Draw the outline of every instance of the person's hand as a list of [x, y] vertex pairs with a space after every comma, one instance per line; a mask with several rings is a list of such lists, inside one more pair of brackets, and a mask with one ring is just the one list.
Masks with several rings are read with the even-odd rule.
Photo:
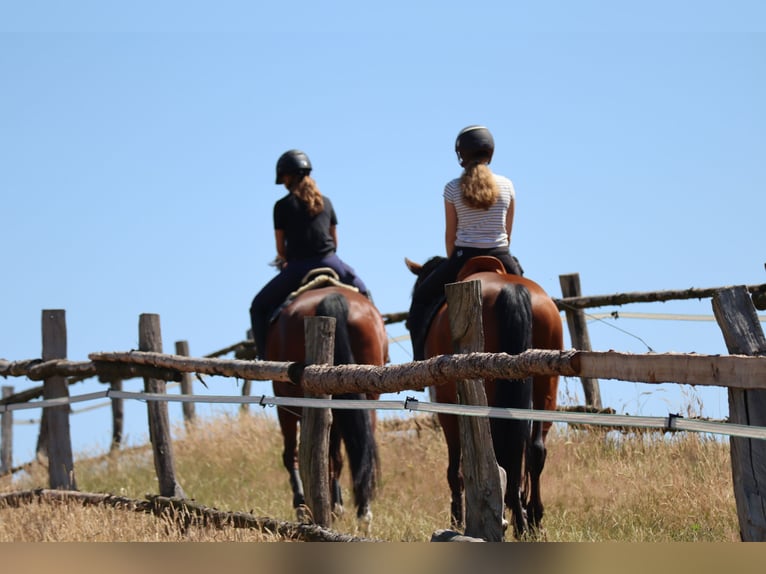
[[276, 256], [274, 260], [269, 263], [269, 265], [274, 267], [281, 271], [282, 270], [287, 266], [287, 261], [283, 258], [279, 256]]

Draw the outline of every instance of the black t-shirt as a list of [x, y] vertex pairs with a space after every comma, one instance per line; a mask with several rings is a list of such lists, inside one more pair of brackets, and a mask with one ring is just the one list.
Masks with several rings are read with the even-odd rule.
[[330, 231], [331, 226], [337, 225], [337, 218], [329, 198], [323, 196], [324, 208], [320, 213], [314, 216], [309, 215], [306, 204], [291, 193], [276, 202], [273, 216], [275, 230], [284, 230], [286, 242], [286, 259], [290, 261], [323, 257], [335, 251], [335, 246]]

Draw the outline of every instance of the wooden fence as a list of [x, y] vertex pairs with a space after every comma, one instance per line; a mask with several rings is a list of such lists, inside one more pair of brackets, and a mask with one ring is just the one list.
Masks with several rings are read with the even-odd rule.
[[[43, 311], [43, 360], [14, 362], [0, 361], [0, 374], [44, 380], [43, 396], [48, 402], [69, 397], [65, 377], [98, 376], [101, 381], [113, 383], [137, 376], [143, 377], [146, 392], [162, 396], [166, 380], [181, 381], [185, 373], [233, 376], [249, 380], [285, 380], [300, 385], [306, 393], [325, 395], [346, 392], [370, 392], [385, 393], [416, 389], [449, 381], [488, 378], [515, 378], [538, 374], [556, 374], [596, 379], [606, 378], [649, 383], [668, 382], [723, 386], [729, 389], [731, 423], [766, 427], [766, 343], [751, 299], [752, 287], [734, 287], [717, 290], [712, 295], [715, 315], [724, 333], [731, 356], [663, 354], [634, 355], [611, 352], [570, 351], [558, 352], [532, 350], [516, 356], [476, 353], [460, 356], [444, 356], [425, 361], [380, 367], [356, 365], [331, 367], [327, 366], [211, 358], [199, 359], [162, 353], [159, 319], [157, 315], [141, 315], [139, 322], [139, 351], [124, 353], [94, 353], [84, 363], [65, 360], [66, 334], [63, 310]], [[766, 540], [766, 505], [762, 494], [766, 489], [766, 441], [732, 437], [731, 442], [734, 485], [742, 540]], [[68, 423], [68, 406], [63, 405], [45, 409], [41, 424], [41, 437], [47, 436], [50, 488], [76, 490]], [[166, 402], [148, 401], [150, 432], [161, 496], [183, 498], [185, 494], [175, 478]], [[0, 406], [19, 402], [22, 394], [3, 397]], [[483, 538], [494, 539], [495, 534], [476, 533]], [[488, 509], [489, 514], [497, 515], [497, 509]]]

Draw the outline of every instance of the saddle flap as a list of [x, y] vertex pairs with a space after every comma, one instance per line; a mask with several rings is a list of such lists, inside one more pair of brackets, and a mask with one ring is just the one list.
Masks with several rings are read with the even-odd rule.
[[485, 255], [470, 258], [463, 266], [457, 276], [457, 281], [462, 281], [469, 276], [479, 272], [494, 272], [500, 274], [504, 274], [506, 271], [502, 262], [498, 259], [494, 257]]

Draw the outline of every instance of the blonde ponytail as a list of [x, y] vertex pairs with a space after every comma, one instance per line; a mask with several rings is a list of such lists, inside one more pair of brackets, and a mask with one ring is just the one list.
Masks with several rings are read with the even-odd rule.
[[310, 176], [305, 175], [292, 187], [290, 191], [295, 194], [298, 198], [306, 204], [309, 214], [314, 216], [320, 213], [324, 207], [323, 197], [315, 181]]
[[464, 171], [460, 178], [460, 186], [462, 193], [464, 199], [468, 205], [474, 208], [487, 210], [494, 204], [499, 195], [499, 190], [493, 174], [487, 164], [483, 163], [474, 163], [465, 167]]

